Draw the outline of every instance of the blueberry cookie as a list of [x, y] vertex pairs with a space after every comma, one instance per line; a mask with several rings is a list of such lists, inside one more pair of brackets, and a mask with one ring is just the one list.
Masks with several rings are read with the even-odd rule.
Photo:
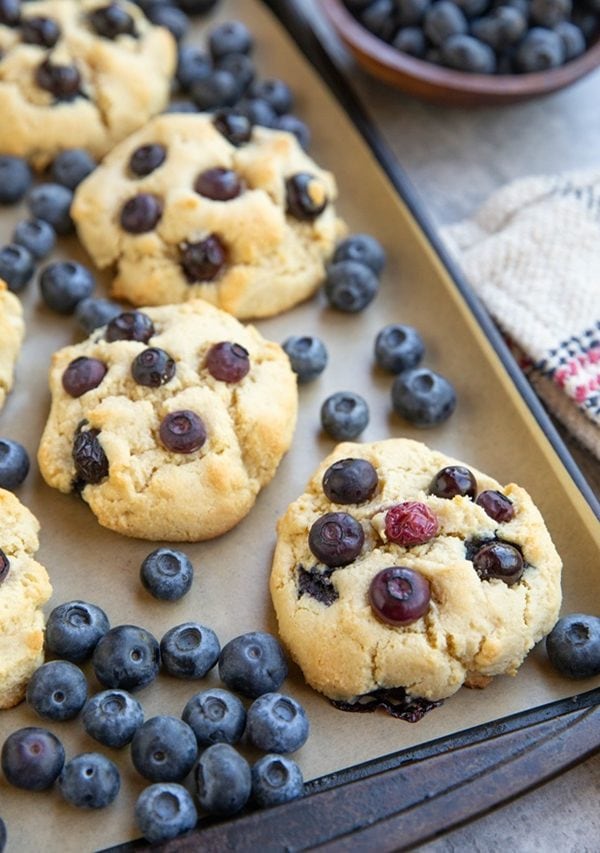
[[24, 696], [27, 682], [32, 673], [43, 661], [43, 641], [44, 619], [41, 608], [50, 597], [52, 591], [46, 571], [33, 557], [39, 546], [37, 534], [40, 526], [35, 518], [10, 491], [0, 490], [0, 710], [17, 704]]
[[462, 685], [485, 686], [491, 676], [516, 673], [526, 654], [556, 623], [561, 600], [560, 580], [561, 562], [542, 519], [527, 493], [517, 485], [500, 486], [495, 480], [420, 443], [402, 438], [367, 444], [341, 443], [317, 470], [304, 495], [291, 505], [281, 520], [270, 585], [282, 639], [302, 669], [309, 684], [332, 699], [353, 702], [401, 688], [409, 699], [441, 700], [457, 691]]
[[199, 299], [182, 304], [122, 313], [83, 342], [55, 353], [49, 377], [53, 403], [37, 457], [45, 482], [63, 492], [79, 491], [102, 525], [125, 535], [154, 540], [197, 541], [215, 537], [230, 529], [249, 512], [261, 487], [271, 480], [282, 457], [290, 446], [297, 413], [297, 387], [288, 359], [279, 345], [265, 340], [253, 327], [243, 327], [237, 320]]
[[152, 25], [137, 5], [121, 0], [40, 0], [26, 3], [13, 15], [0, 11], [0, 114], [4, 117], [0, 127], [0, 152], [31, 158], [36, 166], [43, 167], [63, 149], [75, 147], [85, 148], [97, 159], [165, 107], [176, 62], [176, 42], [166, 29]]
[[4, 403], [6, 396], [12, 388], [14, 367], [20, 348], [24, 334], [24, 326], [20, 301], [8, 290], [4, 281], [0, 280], [0, 410]]
[[332, 175], [320, 169], [303, 151], [292, 134], [251, 126], [246, 119], [223, 113], [215, 116], [172, 114], [157, 117], [144, 128], [117, 146], [77, 191], [72, 211], [80, 239], [98, 267], [116, 266], [113, 294], [139, 306], [178, 303], [198, 296], [242, 319], [271, 316], [287, 309], [310, 296], [323, 280], [325, 265], [343, 228], [335, 213], [336, 186]]

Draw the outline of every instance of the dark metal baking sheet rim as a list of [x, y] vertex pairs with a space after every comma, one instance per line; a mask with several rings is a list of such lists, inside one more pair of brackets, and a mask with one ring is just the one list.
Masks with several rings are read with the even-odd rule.
[[[347, 768], [306, 783], [303, 799], [263, 811], [245, 813], [223, 822], [203, 817], [193, 832], [153, 849], [173, 851], [206, 849], [211, 851], [256, 850], [259, 843], [263, 853], [270, 850], [296, 851], [321, 847], [328, 850], [359, 849], [361, 833], [368, 832], [366, 851], [376, 842], [378, 851], [408, 849], [460, 825], [533, 788], [600, 750], [600, 687], [586, 692], [521, 712]], [[501, 334], [446, 251], [412, 185], [294, 0], [262, 0], [294, 39], [301, 52], [317, 70], [360, 133], [450, 275], [454, 283], [564, 467], [599, 519], [600, 504], [536, 395], [514, 359]], [[491, 784], [481, 786], [482, 795], [467, 797], [462, 789], [471, 782], [473, 774], [465, 764], [463, 780], [456, 780], [433, 798], [428, 795], [409, 807], [391, 811], [384, 802], [375, 805], [365, 783], [378, 777], [402, 784], [402, 770], [418, 764], [425, 779], [441, 775], [435, 760], [462, 750], [476, 750], [482, 768], [476, 773], [479, 784], [485, 776], [489, 784], [498, 774], [508, 772], [514, 781], [502, 798]], [[311, 822], [317, 800], [342, 787], [349, 808], [345, 825], [334, 831], [324, 824], [321, 836], [302, 836]], [[439, 800], [440, 823], [417, 824], [407, 846], [395, 836], [385, 841], [396, 819], [404, 821], [433, 800]], [[113, 853], [144, 849], [148, 846], [143, 839], [110, 848]], [[510, 765], [515, 755], [527, 759], [518, 767], [518, 779]], [[449, 799], [456, 792], [466, 806], [460, 811]], [[498, 745], [506, 742], [506, 759], [497, 761]], [[274, 821], [283, 828], [280, 839], [273, 831]], [[456, 767], [462, 763], [457, 755]]]

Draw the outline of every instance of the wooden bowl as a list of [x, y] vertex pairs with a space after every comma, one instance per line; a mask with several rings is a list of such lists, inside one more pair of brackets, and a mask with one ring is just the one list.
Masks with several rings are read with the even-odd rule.
[[418, 59], [397, 50], [371, 33], [357, 21], [340, 0], [321, 0], [321, 6], [334, 29], [362, 67], [373, 75], [411, 95], [441, 104], [470, 106], [507, 104], [551, 93], [574, 82], [600, 65], [600, 39], [596, 40], [585, 53], [561, 67], [543, 72], [509, 75], [490, 75], [460, 72]]

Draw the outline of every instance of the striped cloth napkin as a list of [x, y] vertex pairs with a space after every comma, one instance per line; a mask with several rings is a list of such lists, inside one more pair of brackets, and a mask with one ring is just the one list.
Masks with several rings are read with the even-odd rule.
[[534, 388], [549, 410], [594, 454], [600, 459], [600, 171], [541, 176], [517, 180], [495, 192], [471, 219], [443, 228], [442, 236], [451, 252], [462, 267], [469, 282], [499, 326]]

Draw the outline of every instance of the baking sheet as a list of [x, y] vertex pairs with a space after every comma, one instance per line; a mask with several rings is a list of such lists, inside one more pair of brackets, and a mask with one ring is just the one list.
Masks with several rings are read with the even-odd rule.
[[[321, 295], [280, 317], [256, 324], [264, 335], [281, 342], [290, 334], [318, 334], [330, 350], [330, 365], [317, 381], [300, 389], [300, 415], [293, 448], [247, 518], [232, 532], [215, 541], [184, 547], [197, 569], [191, 593], [178, 604], [154, 602], [142, 589], [138, 576], [140, 561], [155, 546], [102, 530], [85, 504], [46, 487], [33, 461], [48, 409], [47, 370], [52, 351], [78, 338], [74, 320], [53, 315], [41, 302], [35, 280], [23, 295], [28, 334], [18, 366], [17, 385], [0, 416], [0, 435], [16, 438], [27, 446], [34, 466], [19, 496], [42, 522], [40, 561], [48, 568], [55, 591], [49, 607], [77, 596], [104, 606], [113, 624], [143, 624], [159, 638], [171, 626], [193, 618], [215, 629], [222, 643], [244, 631], [276, 628], [267, 589], [276, 520], [303, 489], [313, 469], [335, 443], [319, 434], [319, 409], [324, 397], [337, 390], [354, 390], [364, 395], [371, 407], [371, 423], [361, 438], [366, 442], [397, 435], [421, 440], [478, 467], [505, 483], [514, 481], [526, 487], [538, 503], [565, 564], [563, 611], [600, 612], [599, 534], [597, 522], [551, 448], [425, 238], [354, 127], [285, 32], [258, 0], [222, 2], [217, 18], [243, 18], [256, 35], [258, 62], [264, 73], [289, 80], [298, 96], [298, 111], [309, 123], [315, 136], [311, 152], [320, 164], [335, 171], [340, 189], [339, 209], [353, 231], [370, 231], [385, 244], [390, 258], [378, 299], [362, 315], [344, 316], [327, 308]], [[484, 692], [464, 689], [414, 726], [385, 716], [344, 714], [306, 687], [295, 668], [283, 688], [307, 706], [313, 733], [296, 757], [309, 779], [599, 685], [600, 679], [572, 683], [552, 674], [541, 647], [534, 651], [516, 678], [497, 678]], [[135, 800], [147, 783], [134, 772], [127, 752], [103, 749], [84, 734], [80, 722], [47, 725], [23, 705], [0, 715], [0, 742], [17, 727], [41, 724], [53, 730], [64, 743], [68, 756], [98, 748], [117, 761], [122, 773], [122, 793], [112, 806], [95, 814], [64, 804], [57, 790], [38, 794], [16, 791], [0, 779], [0, 814], [8, 825], [8, 851], [53, 850], [76, 851], [97, 849], [138, 837], [132, 814]], [[455, 383], [460, 403], [447, 424], [425, 431], [410, 428], [390, 411], [390, 377], [373, 368], [372, 343], [379, 328], [392, 321], [411, 323], [420, 329], [427, 345], [426, 364], [445, 373]], [[139, 694], [147, 717], [163, 712], [178, 715], [191, 694], [219, 682], [215, 673], [201, 682], [189, 683], [163, 676]], [[8, 240], [21, 211], [1, 213], [2, 241]], [[75, 241], [63, 241], [59, 255], [86, 260]], [[91, 693], [99, 689], [88, 667]]]

